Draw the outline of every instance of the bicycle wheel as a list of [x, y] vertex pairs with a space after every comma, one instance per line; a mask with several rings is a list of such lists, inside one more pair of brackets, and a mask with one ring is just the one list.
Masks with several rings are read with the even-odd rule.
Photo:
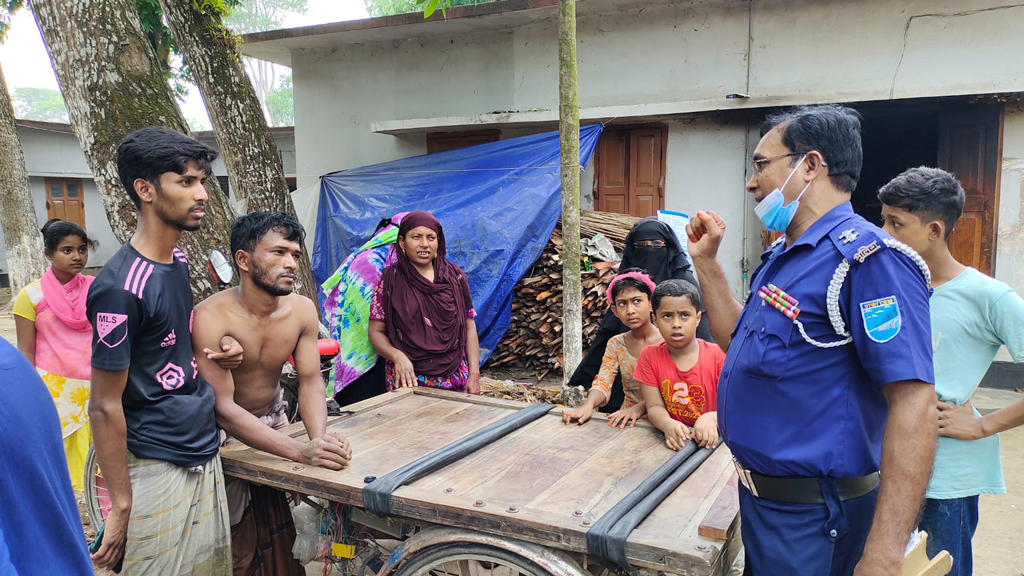
[[108, 491], [98, 465], [94, 446], [90, 446], [86, 459], [84, 485], [85, 489], [85, 501], [90, 520], [96, 531], [103, 524], [112, 506]]
[[292, 383], [292, 381], [282, 377], [279, 381], [282, 392], [282, 399], [287, 403], [286, 414], [289, 423], [294, 423], [301, 420], [301, 416], [299, 412], [298, 401], [298, 392], [297, 385]]
[[403, 562], [393, 571], [393, 576], [551, 576], [549, 572], [528, 558], [504, 549], [480, 543], [462, 542], [432, 547], [414, 555]]

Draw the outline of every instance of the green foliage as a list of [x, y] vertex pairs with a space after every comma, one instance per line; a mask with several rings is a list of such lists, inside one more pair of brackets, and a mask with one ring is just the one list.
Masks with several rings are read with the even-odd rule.
[[11, 97], [16, 117], [31, 120], [68, 123], [70, 119], [69, 114], [61, 94], [57, 91], [43, 88], [24, 87], [15, 89]]
[[173, 92], [178, 99], [182, 100], [187, 96], [192, 79], [191, 71], [183, 63], [177, 66], [172, 56], [179, 55], [179, 49], [170, 31], [163, 22], [163, 13], [158, 0], [135, 0], [137, 10], [143, 30], [150, 44], [153, 48], [170, 86]]
[[170, 53], [177, 53], [178, 47], [170, 31], [163, 23], [163, 14], [158, 0], [135, 0], [138, 14], [144, 31], [155, 50], [159, 61], [166, 67], [170, 68]]
[[190, 132], [194, 132], [207, 131], [211, 129], [207, 122], [204, 120], [193, 118], [188, 118], [187, 121]]
[[281, 76], [277, 87], [268, 94], [266, 101], [266, 105], [271, 116], [273, 126], [290, 126], [294, 125], [294, 111], [293, 82], [291, 73]]
[[373, 17], [378, 17], [417, 12], [423, 11], [425, 18], [429, 18], [439, 8], [445, 16], [448, 8], [459, 6], [485, 3], [494, 0], [363, 0], [367, 12]]
[[193, 0], [193, 7], [202, 14], [208, 14], [213, 13], [223, 17], [229, 14], [233, 8], [240, 4], [240, 0]]
[[11, 19], [16, 12], [25, 6], [25, 0], [0, 0], [0, 42], [3, 42], [10, 27], [10, 23]]

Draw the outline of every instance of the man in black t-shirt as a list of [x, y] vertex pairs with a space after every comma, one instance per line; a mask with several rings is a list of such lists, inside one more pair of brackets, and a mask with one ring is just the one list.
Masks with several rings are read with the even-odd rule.
[[190, 338], [193, 301], [188, 276], [188, 266], [182, 252], [174, 248], [174, 262], [169, 264], [147, 259], [129, 242], [121, 247], [103, 268], [90, 289], [87, 302], [88, 313], [95, 326], [91, 367], [106, 371], [127, 370], [127, 382], [121, 398], [125, 418], [127, 448], [135, 457], [162, 460], [184, 468], [203, 466], [218, 453], [219, 437], [215, 419], [213, 390], [198, 375]]
[[[143, 574], [165, 576], [228, 574], [231, 570], [230, 537], [223, 474], [217, 453], [219, 441], [212, 388], [200, 378], [191, 347], [192, 297], [186, 256], [174, 246], [184, 231], [198, 230], [208, 196], [204, 184], [217, 153], [210, 148], [173, 130], [152, 126], [129, 135], [118, 148], [118, 174], [132, 202], [139, 208], [139, 225], [134, 235], [106, 264], [90, 288], [86, 310], [93, 327], [91, 399], [89, 409], [97, 457], [113, 504], [106, 521], [102, 545], [92, 558], [98, 565], [109, 569], [124, 557], [123, 575]], [[240, 360], [241, 348], [236, 344], [228, 353], [208, 354], [213, 358]]]

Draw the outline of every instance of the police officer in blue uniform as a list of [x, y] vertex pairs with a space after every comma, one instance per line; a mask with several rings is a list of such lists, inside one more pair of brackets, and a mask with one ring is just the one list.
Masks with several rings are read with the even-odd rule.
[[853, 212], [850, 201], [862, 164], [859, 114], [837, 105], [794, 109], [768, 118], [754, 154], [753, 174], [746, 187], [758, 203], [755, 211], [768, 230], [786, 233], [765, 252], [751, 279], [749, 298], [742, 305], [733, 298], [716, 255], [726, 224], [716, 213], [700, 211], [688, 228], [691, 254], [703, 291], [714, 338], [728, 352], [717, 390], [720, 433], [734, 455], [740, 479], [739, 499], [748, 576], [902, 575], [903, 553], [919, 512], [934, 457], [937, 429], [929, 311], [929, 273], [920, 256]]

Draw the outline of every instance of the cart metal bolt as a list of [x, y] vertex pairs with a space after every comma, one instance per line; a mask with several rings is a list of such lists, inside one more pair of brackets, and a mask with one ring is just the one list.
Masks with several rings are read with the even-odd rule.
[[444, 493], [452, 493], [454, 492], [454, 488], [449, 487], [444, 490]]
[[584, 513], [583, 512], [583, 511], [578, 509], [573, 512], [573, 516], [576, 517], [582, 517]]
[[705, 552], [709, 550], [708, 546], [703, 544], [699, 544], [694, 547], [698, 551]]
[[591, 522], [586, 520], [582, 522], [581, 522], [580, 526], [585, 527], [589, 527], [591, 524]]
[[514, 506], [511, 506], [507, 508], [507, 512], [512, 513], [516, 513], [519, 511], [518, 507]]
[[481, 500], [478, 500], [474, 502], [473, 506], [476, 507], [483, 507], [485, 506], [485, 502]]
[[300, 465], [297, 465], [293, 467], [293, 470], [298, 471], [300, 471], [304, 469], [304, 466]]

